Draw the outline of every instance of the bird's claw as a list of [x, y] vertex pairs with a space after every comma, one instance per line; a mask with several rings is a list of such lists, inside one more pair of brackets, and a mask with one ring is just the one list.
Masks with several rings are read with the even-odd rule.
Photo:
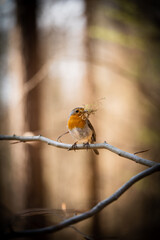
[[84, 145], [82, 146], [86, 147], [87, 151], [89, 148], [89, 144], [90, 146], [89, 142], [87, 142], [82, 144]]
[[77, 146], [77, 142], [75, 142], [68, 150], [68, 151], [72, 150], [76, 151]]

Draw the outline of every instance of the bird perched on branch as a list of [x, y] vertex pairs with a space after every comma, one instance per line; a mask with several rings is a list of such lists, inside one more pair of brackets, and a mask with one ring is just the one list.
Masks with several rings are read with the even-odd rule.
[[[74, 137], [77, 140], [72, 146], [73, 149], [76, 146], [77, 142], [81, 142], [85, 144], [83, 145], [89, 145], [89, 143], [94, 143], [96, 140], [96, 134], [94, 129], [91, 123], [88, 118], [89, 118], [90, 114], [94, 113], [96, 110], [83, 107], [76, 107], [78, 108], [74, 108], [71, 112], [68, 119], [68, 128], [69, 132], [73, 138]], [[94, 153], [98, 155], [99, 153], [97, 149], [93, 149]]]

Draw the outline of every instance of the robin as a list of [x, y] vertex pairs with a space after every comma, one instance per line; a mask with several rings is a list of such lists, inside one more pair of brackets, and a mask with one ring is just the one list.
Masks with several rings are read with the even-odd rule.
[[[94, 143], [96, 140], [96, 134], [94, 129], [91, 123], [88, 118], [91, 112], [90, 112], [82, 107], [76, 107], [78, 108], [74, 108], [71, 112], [68, 119], [68, 128], [69, 132], [73, 138], [74, 137], [77, 140], [72, 146], [73, 149], [77, 142], [82, 142], [86, 145], [88, 145], [90, 143]], [[97, 149], [93, 149], [93, 150], [98, 156], [99, 152]]]

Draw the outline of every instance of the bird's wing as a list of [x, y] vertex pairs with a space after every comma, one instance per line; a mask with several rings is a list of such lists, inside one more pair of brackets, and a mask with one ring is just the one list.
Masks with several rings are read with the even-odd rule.
[[87, 118], [87, 122], [89, 127], [92, 131], [92, 140], [91, 138], [92, 143], [96, 141], [96, 134], [94, 128], [89, 120]]

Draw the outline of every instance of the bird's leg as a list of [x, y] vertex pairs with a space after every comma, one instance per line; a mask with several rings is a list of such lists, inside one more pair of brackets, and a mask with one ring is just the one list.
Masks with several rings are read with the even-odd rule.
[[67, 150], [70, 151], [68, 150], [72, 150], [76, 151], [77, 143], [79, 141], [77, 141]]
[[84, 145], [82, 146], [86, 147], [87, 151], [89, 148], [89, 144], [90, 146], [89, 142], [86, 142], [82, 144]]

